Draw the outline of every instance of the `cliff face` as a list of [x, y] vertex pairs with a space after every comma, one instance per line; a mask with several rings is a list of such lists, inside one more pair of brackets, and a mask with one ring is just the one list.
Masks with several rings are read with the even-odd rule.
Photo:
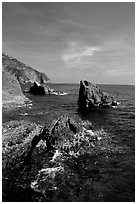
[[45, 82], [49, 81], [49, 78], [43, 73], [39, 72], [31, 67], [26, 65], [18, 60], [12, 57], [10, 57], [6, 54], [3, 53], [2, 56], [2, 64], [5, 70], [9, 72], [10, 72], [11, 76], [13, 73], [17, 78], [20, 83], [29, 83], [29, 82], [33, 83], [35, 81], [42, 82], [40, 81]]
[[11, 109], [17, 106], [17, 105], [21, 105], [25, 104], [25, 101], [29, 101], [29, 99], [24, 96], [22, 92], [21, 87], [18, 80], [17, 79], [14, 74], [12, 75], [4, 69], [4, 66], [2, 69], [2, 99], [3, 107], [7, 109]]

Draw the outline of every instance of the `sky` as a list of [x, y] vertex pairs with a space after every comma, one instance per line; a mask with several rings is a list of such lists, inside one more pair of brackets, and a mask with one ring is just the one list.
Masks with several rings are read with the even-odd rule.
[[85, 79], [97, 84], [135, 84], [135, 10], [135, 3], [131, 2], [39, 2], [2, 2], [2, 46], [3, 52], [18, 59], [28, 65], [46, 74], [52, 82], [63, 83], [79, 83], [80, 80]]

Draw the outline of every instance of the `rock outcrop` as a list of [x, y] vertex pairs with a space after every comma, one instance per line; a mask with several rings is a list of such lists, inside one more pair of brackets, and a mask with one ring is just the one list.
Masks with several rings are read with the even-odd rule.
[[[38, 171], [38, 173], [35, 178], [31, 183], [31, 188], [38, 193], [41, 193], [45, 199], [45, 201], [67, 201], [65, 202], [74, 201], [84, 201], [82, 194], [84, 195], [86, 190], [91, 188], [94, 179], [96, 180], [101, 177], [101, 173], [98, 166], [94, 164], [93, 153], [93, 149], [98, 141], [101, 146], [100, 141], [100, 135], [93, 132], [91, 123], [86, 121], [76, 120], [67, 116], [63, 116], [57, 120], [53, 121], [49, 127], [44, 127], [41, 132], [40, 137], [42, 140], [46, 141], [47, 149], [51, 154], [51, 159], [49, 160], [49, 164], [44, 165], [42, 169]], [[90, 201], [89, 196], [84, 200], [86, 201]], [[87, 159], [91, 165], [87, 165]], [[91, 192], [92, 196], [95, 193]]]
[[17, 58], [10, 57], [6, 54], [3, 53], [2, 56], [2, 64], [6, 71], [7, 71], [11, 73], [11, 75], [14, 74], [17, 78], [20, 83], [29, 83], [29, 82], [33, 83], [35, 81], [41, 82], [45, 82], [49, 81], [49, 78], [43, 73], [39, 72], [31, 67], [26, 65], [26, 64], [23, 63], [16, 59]]
[[43, 86], [36, 81], [35, 81], [33, 85], [33, 86], [30, 87], [29, 93], [36, 95], [45, 95], [45, 90]]
[[85, 80], [81, 80], [80, 83], [79, 94], [78, 103], [78, 107], [79, 111], [83, 111], [93, 109], [91, 108], [102, 107], [107, 107], [115, 105], [117, 105], [117, 103], [118, 102], [114, 101], [113, 97], [112, 97], [108, 94], [104, 92], [97, 86]]
[[14, 75], [14, 74], [12, 75], [3, 68], [2, 71], [2, 99], [3, 107], [7, 109], [11, 109], [19, 105], [25, 105], [25, 102], [29, 102], [30, 100], [28, 98], [23, 95], [20, 85], [17, 79]]
[[47, 145], [47, 147], [49, 150], [54, 149], [60, 149], [60, 150], [65, 148], [66, 150], [68, 147], [69, 151], [74, 144], [74, 145], [76, 141], [80, 144], [79, 140], [79, 138], [81, 142], [83, 137], [85, 140], [87, 134], [87, 130], [92, 128], [92, 124], [89, 122], [81, 123], [83, 122], [75, 122], [77, 121], [72, 118], [67, 117], [69, 116], [63, 116], [57, 120], [54, 120], [51, 125], [47, 128], [47, 127], [44, 128], [41, 134], [41, 138], [46, 141]]
[[47, 94], [52, 95], [58, 95], [59, 96], [66, 95], [69, 93], [63, 92], [58, 92], [53, 90], [55, 89], [51, 89], [47, 84], [41, 84], [36, 81], [35, 81], [31, 87], [30, 87], [29, 91], [25, 91], [35, 95], [43, 95]]
[[[99, 196], [104, 194], [104, 188], [102, 191], [102, 184], [100, 188], [98, 186], [100, 182], [106, 181], [106, 171], [102, 172], [106, 164], [102, 159], [102, 155], [106, 155], [107, 162], [110, 155], [115, 155], [121, 153], [121, 147], [118, 148], [116, 144], [112, 140], [109, 134], [102, 129], [100, 130], [92, 130], [92, 123], [85, 121], [81, 121], [81, 119], [64, 116], [54, 121], [48, 126], [43, 127], [30, 122], [20, 121], [11, 121], [3, 125], [3, 183], [2, 181], [3, 189], [3, 202], [56, 202], [90, 202], [92, 201], [99, 202], [103, 201], [103, 196]], [[110, 165], [112, 165], [112, 161], [110, 156]], [[105, 192], [109, 192], [107, 188]], [[104, 175], [104, 180], [102, 180]], [[110, 185], [108, 185], [109, 189]]]
[[[32, 142], [34, 137], [36, 137], [36, 135], [39, 135], [41, 127], [37, 124], [22, 120], [16, 121], [18, 120], [12, 120], [5, 123], [3, 123], [2, 132], [2, 186], [3, 192], [2, 197], [3, 201], [16, 201], [27, 200], [24, 196], [25, 189], [29, 192], [27, 198], [31, 192], [30, 192], [28, 187], [30, 181], [29, 181], [30, 174], [29, 174], [29, 170], [31, 163], [30, 159], [31, 153], [33, 146]], [[26, 175], [29, 175], [27, 178], [26, 180]]]
[[41, 95], [50, 94], [54, 91], [52, 88], [51, 90], [49, 86], [44, 84], [44, 85], [41, 84], [36, 81], [34, 83], [30, 88], [28, 92], [35, 95]]

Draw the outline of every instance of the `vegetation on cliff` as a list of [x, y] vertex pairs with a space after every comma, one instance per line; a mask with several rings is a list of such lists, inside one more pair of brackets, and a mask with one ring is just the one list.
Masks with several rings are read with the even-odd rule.
[[2, 64], [6, 71], [10, 72], [10, 73], [15, 75], [19, 81], [19, 82], [24, 83], [29, 83], [29, 82], [33, 83], [35, 81], [41, 82], [41, 81], [45, 82], [49, 81], [49, 79], [46, 75], [46, 74], [39, 72], [33, 68], [21, 62], [15, 58], [11, 57], [6, 54], [3, 53], [2, 56]]

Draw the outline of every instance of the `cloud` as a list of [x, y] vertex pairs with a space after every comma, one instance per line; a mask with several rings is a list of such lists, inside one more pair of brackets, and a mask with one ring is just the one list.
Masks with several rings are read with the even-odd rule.
[[67, 49], [64, 51], [63, 52], [61, 56], [61, 59], [65, 64], [66, 65], [70, 67], [75, 67], [79, 65], [85, 65], [89, 64], [89, 57], [93, 56], [96, 51], [100, 51], [101, 49], [100, 47], [90, 46], [88, 46], [82, 43], [83, 42], [76, 41], [78, 42], [74, 41], [76, 42], [69, 42], [68, 45]]

